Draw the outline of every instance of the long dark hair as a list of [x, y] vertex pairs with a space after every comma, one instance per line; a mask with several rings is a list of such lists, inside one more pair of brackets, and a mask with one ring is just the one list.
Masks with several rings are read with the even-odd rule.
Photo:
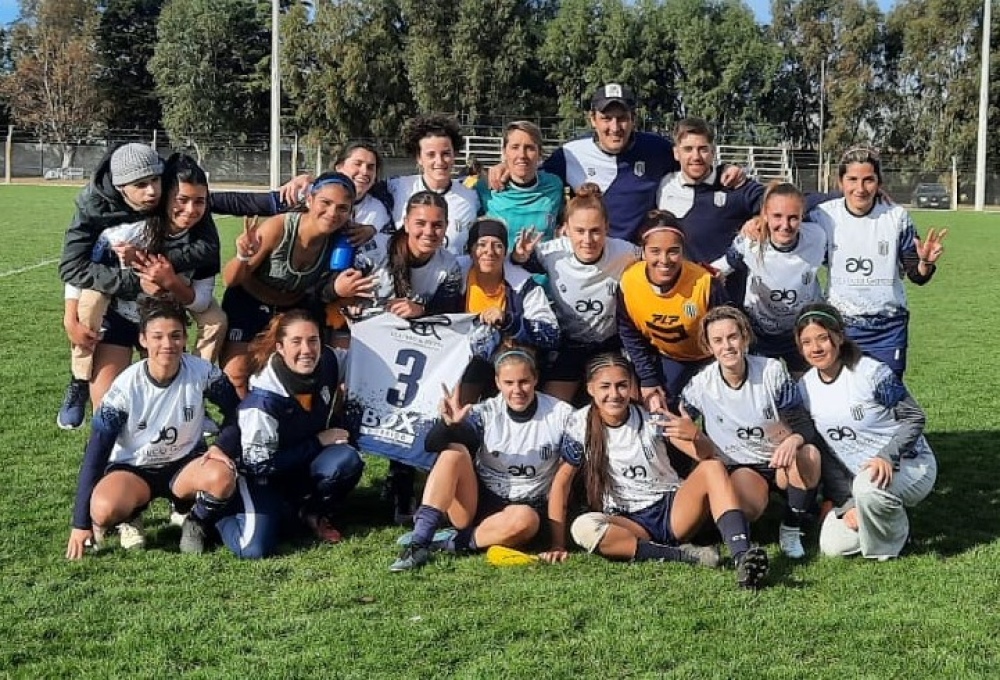
[[[582, 470], [588, 505], [592, 508], [601, 508], [605, 496], [614, 486], [607, 449], [606, 426], [593, 399], [589, 408], [584, 444], [585, 448]], [[587, 382], [591, 382], [600, 370], [611, 367], [621, 368], [631, 377], [633, 368], [628, 359], [616, 352], [606, 352], [594, 356], [588, 363], [586, 369]]]
[[[163, 253], [166, 248], [166, 241], [171, 232], [170, 213], [170, 195], [183, 183], [208, 187], [207, 175], [194, 158], [184, 153], [177, 152], [171, 155], [165, 163], [162, 178], [162, 198], [156, 212], [147, 219], [144, 234], [148, 252], [153, 253]], [[206, 215], [210, 213], [206, 207]]]
[[795, 340], [801, 355], [801, 335], [804, 329], [812, 324], [819, 325], [840, 342], [838, 357], [842, 364], [853, 370], [862, 356], [862, 351], [856, 343], [845, 335], [845, 323], [841, 314], [834, 306], [824, 303], [813, 303], [805, 307], [799, 315], [795, 327]]
[[[413, 290], [410, 275], [411, 258], [407, 243], [407, 233], [405, 227], [392, 232], [387, 245], [389, 271], [395, 296], [399, 298], [408, 298], [413, 294]], [[409, 216], [410, 210], [417, 206], [430, 206], [442, 209], [447, 220], [448, 206], [444, 197], [439, 194], [428, 191], [420, 191], [411, 196], [407, 202], [405, 214]]]

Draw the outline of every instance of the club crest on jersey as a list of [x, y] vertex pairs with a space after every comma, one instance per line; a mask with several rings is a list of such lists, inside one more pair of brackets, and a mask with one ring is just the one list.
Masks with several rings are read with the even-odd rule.
[[596, 169], [597, 168], [589, 167], [585, 169], [588, 176], [592, 177], [596, 176], [597, 172]]
[[645, 172], [645, 161], [637, 161], [634, 165], [634, 174], [638, 177], [644, 176]]
[[864, 418], [864, 407], [861, 405], [854, 405], [850, 408], [852, 417], [856, 421], [862, 421]]
[[888, 255], [889, 251], [889, 242], [885, 240], [880, 240], [877, 246], [878, 254], [884, 257]]
[[331, 400], [331, 395], [330, 391], [329, 386], [324, 386], [320, 393], [321, 398], [324, 403], [325, 404], [329, 405]]
[[683, 310], [686, 317], [691, 318], [695, 318], [698, 313], [698, 308], [696, 304], [692, 302], [686, 302], [683, 306]]
[[727, 193], [720, 191], [714, 193], [714, 205], [717, 207], [722, 207], [726, 205], [727, 199]]
[[539, 456], [543, 461], [547, 461], [551, 459], [554, 453], [552, 445], [545, 445], [541, 447], [539, 452]]
[[183, 406], [183, 418], [184, 422], [189, 422], [193, 420], [194, 414], [194, 406]]
[[558, 287], [561, 293], [566, 293], [568, 289], [566, 285], [561, 283], [558, 286]]
[[802, 273], [801, 278], [803, 285], [807, 285], [811, 283], [812, 277], [812, 273], [808, 271]]
[[614, 296], [617, 292], [619, 285], [618, 281], [610, 280], [606, 282], [606, 291], [609, 296]]
[[769, 405], [764, 407], [763, 412], [763, 418], [766, 420], [774, 420], [775, 418], [774, 410], [772, 406]]

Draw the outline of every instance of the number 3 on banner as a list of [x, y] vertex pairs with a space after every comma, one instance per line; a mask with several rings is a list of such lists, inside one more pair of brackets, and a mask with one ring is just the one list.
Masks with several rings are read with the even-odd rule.
[[413, 402], [416, 397], [419, 387], [419, 382], [423, 375], [427, 360], [425, 354], [412, 349], [400, 349], [397, 354], [395, 361], [396, 365], [402, 367], [397, 377], [397, 386], [387, 389], [386, 398], [388, 404], [399, 407], [404, 407]]

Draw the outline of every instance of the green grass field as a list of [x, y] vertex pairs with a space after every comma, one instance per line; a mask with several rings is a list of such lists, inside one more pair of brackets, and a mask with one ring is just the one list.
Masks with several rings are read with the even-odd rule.
[[[0, 289], [3, 293], [0, 345], [0, 676], [19, 677], [407, 677], [627, 678], [664, 677], [886, 678], [996, 676], [1000, 663], [996, 637], [1000, 627], [1000, 449], [997, 445], [1000, 377], [995, 340], [1000, 283], [991, 278], [1000, 221], [994, 214], [916, 213], [919, 226], [951, 226], [941, 270], [928, 288], [910, 290], [913, 313], [909, 386], [928, 413], [928, 437], [941, 462], [937, 490], [911, 514], [915, 541], [903, 559], [883, 564], [817, 558], [815, 532], [808, 535], [808, 560], [794, 565], [777, 554], [775, 515], [755, 529], [773, 557], [772, 586], [757, 593], [737, 590], [732, 571], [709, 571], [677, 565], [620, 565], [575, 553], [564, 566], [498, 570], [479, 557], [442, 557], [418, 574], [388, 574], [400, 529], [388, 525], [380, 513], [377, 490], [385, 465], [371, 460], [366, 478], [352, 500], [346, 541], [337, 546], [291, 545], [282, 556], [255, 563], [240, 562], [223, 549], [201, 556], [180, 555], [162, 501], [152, 507], [149, 550], [128, 554], [116, 549], [74, 564], [63, 559], [78, 466], [88, 431], [59, 431], [53, 423], [68, 373], [68, 351], [61, 325], [62, 289], [55, 268], [75, 189], [0, 185]], [[237, 221], [220, 219], [225, 251], [230, 254]]]

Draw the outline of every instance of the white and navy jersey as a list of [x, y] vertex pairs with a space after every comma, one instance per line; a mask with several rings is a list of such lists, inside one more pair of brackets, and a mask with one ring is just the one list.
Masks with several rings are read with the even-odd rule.
[[641, 257], [637, 245], [615, 238], [607, 238], [600, 259], [592, 264], [584, 264], [574, 254], [568, 236], [536, 245], [535, 256], [549, 278], [548, 286], [565, 344], [578, 345], [598, 344], [608, 339], [616, 333], [616, 295], [622, 274]]
[[[669, 462], [666, 441], [658, 433], [647, 412], [642, 407], [631, 405], [629, 417], [623, 425], [615, 428], [604, 426], [611, 483], [603, 502], [603, 513], [624, 514], [638, 512], [660, 501], [666, 493], [680, 486], [680, 478]], [[562, 459], [576, 467], [581, 466], [586, 455], [586, 434], [591, 406], [586, 406], [573, 413], [569, 420], [562, 447]]]
[[206, 398], [219, 405], [227, 416], [235, 411], [238, 399], [230, 382], [218, 367], [190, 354], [181, 354], [179, 373], [167, 384], [157, 383], [148, 373], [148, 360], [143, 360], [126, 368], [114, 381], [98, 407], [81, 470], [73, 525], [80, 528], [89, 527], [89, 498], [107, 464], [120, 464], [146, 468], [156, 468], [175, 462], [205, 447], [202, 437]]
[[798, 315], [806, 305], [822, 301], [823, 295], [817, 274], [826, 259], [827, 243], [825, 230], [813, 223], [801, 223], [796, 243], [787, 249], [776, 246], [769, 242], [763, 243], [737, 234], [725, 256], [713, 262], [712, 266], [726, 274], [741, 269], [749, 274], [743, 306], [754, 324], [754, 331], [769, 336], [787, 335], [792, 332]]
[[844, 199], [835, 199], [821, 204], [812, 210], [809, 217], [825, 230], [828, 243], [829, 278], [827, 295], [829, 303], [836, 307], [848, 319], [859, 317], [899, 317], [907, 314], [907, 301], [903, 279], [902, 266], [904, 255], [914, 255], [916, 230], [908, 214], [900, 205], [889, 205], [878, 200], [868, 215], [856, 216], [849, 212]]
[[[436, 313], [442, 311], [457, 311], [461, 309], [461, 296], [464, 286], [462, 272], [456, 257], [449, 251], [439, 248], [426, 263], [408, 266], [412, 291], [409, 299], [422, 305], [428, 313]], [[394, 282], [388, 259], [383, 259], [374, 269], [373, 274], [376, 278], [375, 299], [376, 306], [384, 306], [389, 300], [397, 297], [394, 286]], [[451, 301], [445, 305], [448, 309], [435, 309], [434, 301]]]
[[801, 405], [801, 400], [796, 386], [780, 360], [750, 355], [746, 359], [746, 376], [744, 382], [736, 388], [730, 387], [722, 376], [720, 367], [716, 361], [702, 369], [682, 391], [682, 404], [692, 417], [702, 416], [706, 433], [721, 452], [723, 461], [729, 464], [767, 464], [778, 445], [793, 432], [782, 420], [781, 413]]
[[465, 422], [475, 430], [483, 442], [475, 457], [475, 467], [478, 477], [488, 489], [502, 498], [518, 503], [535, 503], [546, 497], [560, 462], [562, 441], [568, 421], [574, 410], [570, 405], [546, 394], [536, 393], [537, 403], [533, 413], [526, 421], [510, 412], [501, 395], [497, 395], [473, 407]]
[[575, 192], [583, 183], [594, 183], [601, 187], [603, 201], [608, 213], [611, 237], [633, 241], [646, 214], [656, 206], [656, 194], [660, 181], [667, 173], [677, 170], [679, 166], [673, 155], [673, 146], [670, 140], [652, 133], [635, 132], [627, 147], [615, 156], [600, 149], [593, 135], [566, 143], [545, 160], [541, 169], [557, 176]]
[[425, 184], [421, 175], [391, 177], [386, 184], [393, 198], [393, 219], [397, 228], [402, 228], [407, 202], [411, 196], [421, 191], [432, 191], [443, 196], [448, 206], [448, 224], [444, 246], [456, 256], [465, 253], [469, 229], [479, 213], [479, 197], [475, 190], [467, 187], [460, 180], [454, 179], [450, 188], [443, 193], [430, 190]]
[[[897, 420], [895, 410], [899, 403], [910, 398], [903, 384], [888, 366], [868, 357], [862, 357], [853, 370], [844, 366], [836, 379], [829, 383], [822, 380], [814, 367], [801, 378], [799, 385], [804, 405], [810, 413], [818, 432], [841, 462], [856, 475], [864, 463], [884, 451], [896, 448], [890, 443], [904, 424]], [[899, 451], [900, 457], [914, 457], [933, 454], [924, 436], [920, 434], [914, 438], [913, 446]]]
[[388, 255], [387, 245], [390, 237], [395, 230], [395, 223], [384, 203], [369, 193], [354, 205], [353, 216], [354, 223], [372, 226], [375, 230], [375, 236], [358, 248], [357, 255], [365, 256], [370, 264], [375, 265], [385, 261]]
[[351, 325], [351, 345], [347, 360], [345, 416], [361, 450], [392, 458], [418, 467], [430, 468], [435, 457], [425, 450], [424, 439], [437, 417], [443, 384], [452, 389], [460, 380], [472, 355], [469, 338], [476, 316], [467, 314], [427, 316], [408, 320], [386, 313]]

